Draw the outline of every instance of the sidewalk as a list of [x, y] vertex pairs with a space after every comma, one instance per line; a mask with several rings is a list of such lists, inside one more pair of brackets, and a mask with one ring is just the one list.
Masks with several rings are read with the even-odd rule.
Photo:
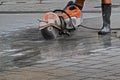
[[[62, 9], [63, 7], [63, 5], [64, 7], [67, 1], [65, 0], [60, 1], [56, 0], [50, 0], [52, 1], [47, 0], [43, 0], [41, 4], [39, 1], [40, 0], [34, 0], [28, 1], [30, 0], [26, 1], [28, 0], [21, 1], [17, 0], [19, 1], [15, 0], [17, 1], [14, 0], [14, 1], [3, 2], [0, 6], [0, 12], [6, 12], [4, 11], [8, 12], [15, 11], [13, 12], [17, 11], [18, 12], [23, 11], [21, 12], [26, 11], [24, 12], [29, 11], [29, 12], [32, 11], [30, 12], [39, 11], [51, 11], [57, 9], [57, 8]], [[60, 4], [62, 5], [57, 5]]]

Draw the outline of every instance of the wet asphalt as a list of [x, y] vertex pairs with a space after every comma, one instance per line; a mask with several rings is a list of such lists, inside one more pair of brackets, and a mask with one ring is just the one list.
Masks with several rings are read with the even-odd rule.
[[[101, 36], [97, 34], [98, 30], [94, 30], [85, 28], [82, 27], [87, 27], [100, 29], [102, 24], [101, 12], [100, 8], [99, 1], [96, 0], [96, 2], [93, 0], [89, 1], [86, 0], [86, 2], [85, 6], [83, 10], [84, 13], [83, 18], [84, 16], [84, 21], [82, 24], [83, 26], [78, 27], [76, 31], [72, 32], [70, 36], [60, 36], [55, 40], [46, 40], [42, 37], [40, 32], [38, 29], [38, 23], [37, 19], [39, 19], [43, 13], [35, 13], [35, 12], [43, 9], [47, 11], [51, 10], [56, 9], [56, 6], [59, 7], [64, 7], [62, 5], [65, 5], [63, 4], [67, 0], [61, 1], [60, 0], [61, 5], [54, 4], [59, 2], [56, 0], [54, 0], [51, 4], [50, 1], [45, 0], [44, 4], [35, 4], [31, 5], [31, 3], [27, 3], [27, 5], [23, 4], [9, 3], [9, 2], [0, 6], [0, 11], [7, 11], [9, 10], [13, 11], [12, 13], [1, 13], [0, 16], [0, 80], [120, 80], [120, 29], [119, 25], [120, 17], [119, 0], [114, 0], [113, 3], [112, 9], [111, 24], [111, 28], [117, 29], [118, 30], [112, 30], [111, 34], [105, 35], [106, 36]], [[15, 12], [23, 10], [22, 11], [26, 10], [28, 12], [22, 13], [14, 13], [15, 10]], [[50, 5], [47, 5], [47, 7], [43, 7], [48, 3], [48, 1]], [[29, 13], [29, 11], [33, 11], [34, 13]], [[53, 3], [52, 7], [49, 6]], [[39, 6], [44, 6], [42, 7], [37, 7]]]
[[[114, 31], [110, 34], [105, 36], [101, 36], [97, 34], [98, 30], [94, 30], [88, 29], [82, 27], [78, 27], [77, 30], [72, 32], [70, 36], [65, 35], [63, 36], [58, 37], [58, 39], [54, 40], [46, 40], [42, 37], [40, 32], [38, 28], [38, 23], [37, 19], [41, 14], [1, 14], [0, 17], [0, 25], [1, 23], [0, 32], [0, 71], [8, 70], [12, 68], [16, 68], [31, 66], [36, 65], [38, 61], [48, 61], [56, 59], [60, 59], [69, 58], [74, 56], [87, 55], [94, 54], [94, 52], [91, 52], [91, 51], [103, 48], [106, 48], [120, 46], [119, 41], [119, 36], [116, 35], [118, 34]], [[95, 26], [97, 25], [91, 21], [93, 21], [97, 20], [97, 22], [100, 22], [100, 17], [98, 17], [94, 18], [84, 19], [83, 25], [90, 27], [91, 27]], [[97, 26], [99, 26], [102, 24], [98, 23]], [[115, 40], [118, 40], [117, 45], [115, 41]], [[116, 19], [116, 16], [112, 17], [114, 18], [115, 17]], [[91, 23], [93, 23], [92, 26], [91, 25]], [[14, 19], [13, 17], [14, 15]]]

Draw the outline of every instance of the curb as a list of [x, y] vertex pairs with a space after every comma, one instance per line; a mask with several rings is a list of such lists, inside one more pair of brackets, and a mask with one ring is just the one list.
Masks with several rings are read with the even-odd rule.
[[37, 4], [41, 2], [38, 1], [28, 1], [30, 2], [22, 1], [16, 1], [6, 2], [2, 2], [1, 0], [0, 4], [1, 2], [1, 5], [10, 5], [23, 4]]

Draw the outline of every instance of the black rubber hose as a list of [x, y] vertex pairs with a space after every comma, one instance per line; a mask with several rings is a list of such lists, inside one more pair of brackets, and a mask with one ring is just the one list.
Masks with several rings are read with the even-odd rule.
[[[73, 27], [75, 28], [75, 27], [72, 22], [72, 20], [69, 14], [67, 13], [63, 10], [60, 10], [58, 9], [53, 11], [54, 13], [58, 11], [61, 12], [65, 13], [69, 18], [71, 22]], [[79, 26], [87, 29], [96, 30], [102, 30], [99, 28], [94, 28], [82, 25], [79, 25]], [[111, 30], [120, 30], [120, 28], [111, 28]]]

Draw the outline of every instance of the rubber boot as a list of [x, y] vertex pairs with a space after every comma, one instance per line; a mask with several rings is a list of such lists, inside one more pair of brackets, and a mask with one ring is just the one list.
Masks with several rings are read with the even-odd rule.
[[105, 35], [111, 32], [110, 26], [110, 22], [111, 10], [111, 4], [102, 4], [102, 15], [103, 21], [103, 25], [102, 29], [97, 33], [100, 35]]

